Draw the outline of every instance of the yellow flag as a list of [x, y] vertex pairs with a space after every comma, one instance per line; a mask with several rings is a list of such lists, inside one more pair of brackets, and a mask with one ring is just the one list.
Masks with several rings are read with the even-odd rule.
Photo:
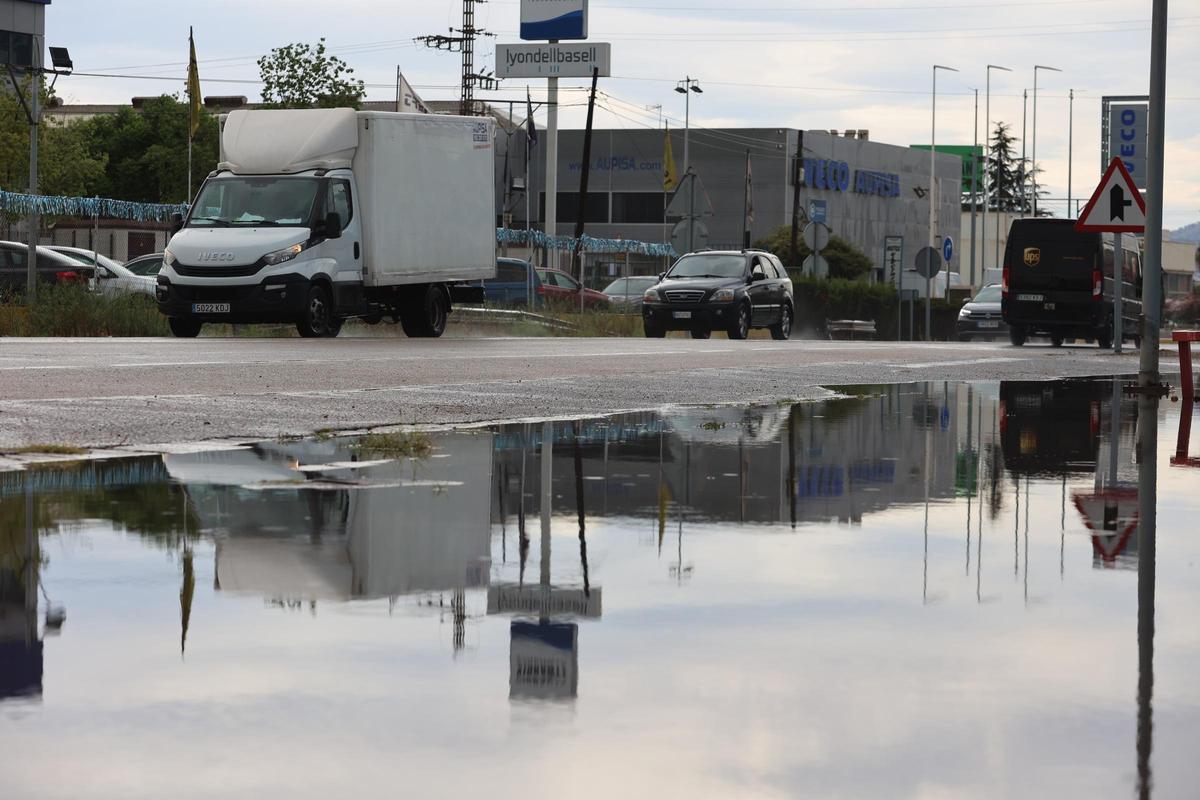
[[198, 72], [196, 52], [191, 28], [189, 28], [189, 46], [190, 50], [187, 83], [187, 89], [190, 113], [190, 136], [194, 137], [200, 126], [202, 100]]
[[663, 162], [664, 164], [663, 187], [664, 191], [669, 191], [675, 188], [678, 184], [678, 174], [676, 165], [673, 154], [669, 130], [665, 133]]

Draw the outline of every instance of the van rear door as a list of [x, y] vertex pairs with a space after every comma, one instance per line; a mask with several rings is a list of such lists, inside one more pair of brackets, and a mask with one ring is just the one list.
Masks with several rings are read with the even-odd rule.
[[1067, 293], [1059, 296], [1060, 300], [1090, 300], [1093, 286], [1093, 272], [1098, 266], [1097, 257], [1100, 252], [1100, 235], [1095, 233], [1081, 233], [1074, 230], [1072, 220], [1014, 220], [1006, 255], [1006, 265], [1009, 270], [1009, 296], [1031, 293]]

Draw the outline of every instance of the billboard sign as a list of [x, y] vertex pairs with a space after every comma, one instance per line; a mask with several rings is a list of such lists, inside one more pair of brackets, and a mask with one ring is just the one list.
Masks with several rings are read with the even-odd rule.
[[544, 44], [497, 44], [495, 57], [497, 78], [508, 78], [591, 77], [593, 68], [598, 68], [600, 77], [608, 77], [611, 73], [611, 45], [607, 43], [548, 43]]
[[520, 38], [524, 40], [581, 40], [587, 38], [588, 0], [521, 0], [520, 9]]
[[1147, 189], [1148, 103], [1126, 102], [1108, 104], [1107, 136], [1106, 145], [1109, 158], [1120, 158], [1137, 188], [1143, 191]]

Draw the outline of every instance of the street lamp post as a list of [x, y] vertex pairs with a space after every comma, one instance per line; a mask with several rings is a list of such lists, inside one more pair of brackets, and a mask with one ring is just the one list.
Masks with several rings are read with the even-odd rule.
[[[988, 172], [988, 165], [990, 161], [990, 72], [994, 69], [1009, 72], [1013, 71], [1006, 67], [988, 64], [987, 69], [985, 108], [985, 137], [984, 196], [983, 217], [984, 241], [986, 245], [987, 217], [990, 195], [990, 176]], [[999, 234], [1000, 218], [999, 209], [997, 209], [996, 236], [995, 254], [993, 265], [997, 265], [999, 261]], [[986, 274], [986, 246], [983, 268]]]
[[689, 181], [688, 196], [688, 252], [694, 251], [694, 219], [695, 178], [691, 171], [689, 141], [690, 119], [690, 92], [703, 93], [698, 81], [688, 76], [683, 80], [678, 82], [675, 91], [685, 96], [685, 124], [684, 147], [684, 178]]
[[1037, 107], [1038, 85], [1038, 70], [1044, 70], [1058, 72], [1063, 70], [1053, 67], [1035, 64], [1034, 71], [1032, 135], [1032, 157], [1031, 172], [1033, 192], [1032, 203], [1033, 216], [1037, 218], [1037, 205], [1038, 201], [1036, 148], [1037, 142]]
[[[936, 236], [937, 225], [936, 214], [936, 175], [935, 171], [936, 153], [936, 75], [938, 70], [959, 72], [956, 68], [935, 64], [932, 68], [931, 132], [930, 157], [929, 218], [929, 246], [935, 253], [937, 249]], [[927, 275], [926, 282], [927, 295], [926, 300], [926, 341], [932, 341], [931, 328], [931, 279]], [[947, 263], [947, 290], [949, 279], [949, 267]]]

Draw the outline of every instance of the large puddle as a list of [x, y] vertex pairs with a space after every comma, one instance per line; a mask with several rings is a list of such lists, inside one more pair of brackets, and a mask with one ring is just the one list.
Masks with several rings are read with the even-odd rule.
[[394, 457], [396, 441], [366, 448], [351, 440], [273, 442], [235, 450], [37, 468], [0, 475], [0, 795], [13, 798], [412, 797], [1058, 797], [1193, 796], [1200, 776], [1194, 745], [1200, 738], [1200, 471], [1176, 455], [1181, 406], [1125, 395], [1115, 380], [860, 387], [841, 399], [774, 407], [690, 409], [580, 421], [509, 425], [403, 441], [418, 457]]

